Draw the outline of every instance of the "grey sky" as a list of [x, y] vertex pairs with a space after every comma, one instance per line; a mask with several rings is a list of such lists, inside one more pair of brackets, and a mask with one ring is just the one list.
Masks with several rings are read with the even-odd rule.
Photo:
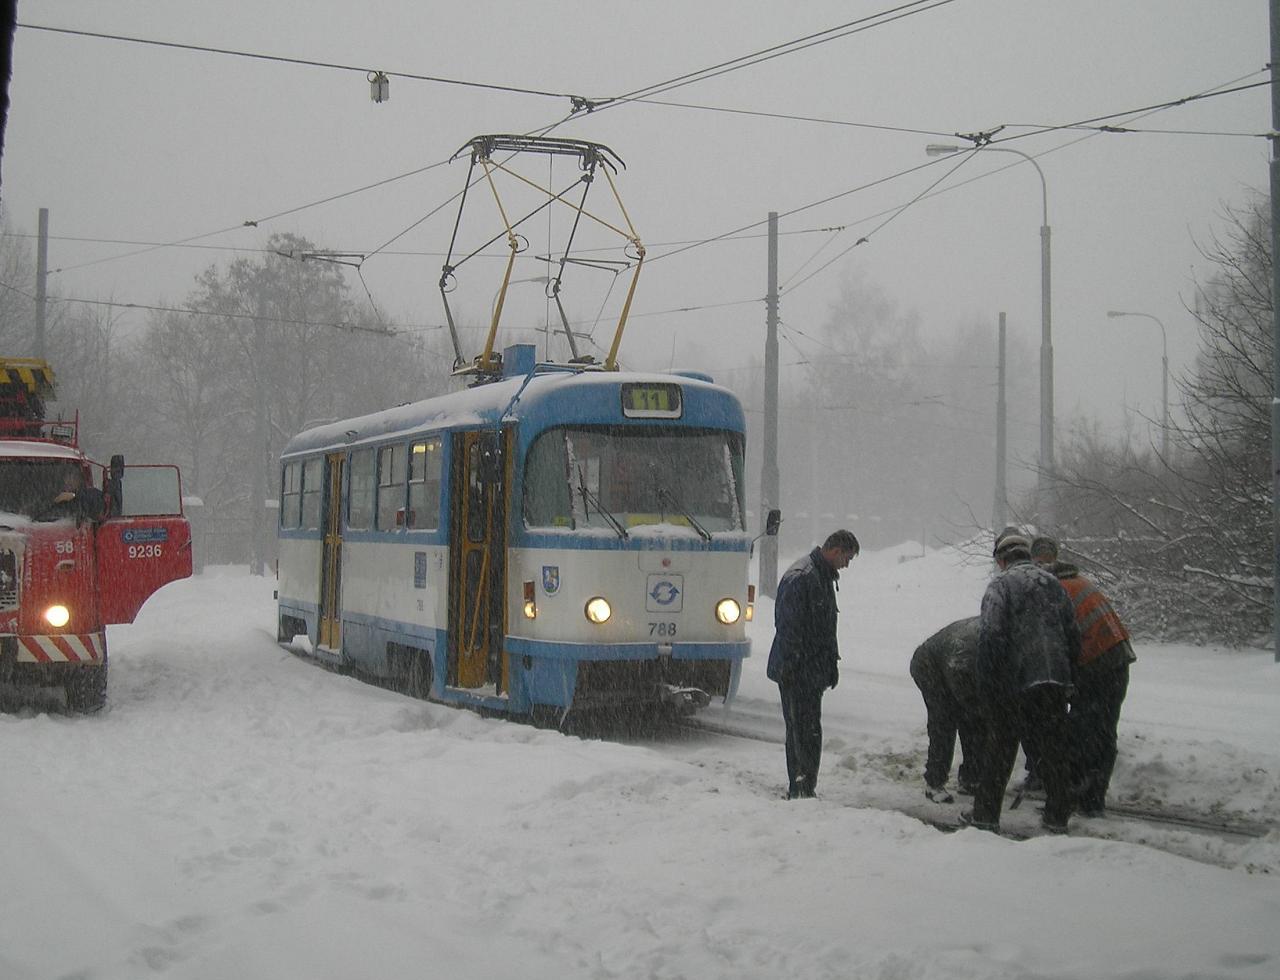
[[[653, 105], [624, 105], [569, 122], [555, 135], [607, 142], [627, 161], [618, 188], [652, 258], [669, 250], [660, 243], [705, 239], [927, 163], [925, 144], [1005, 124], [1000, 138], [1166, 102], [1228, 84], [1266, 81], [1267, 6], [1264, 0], [955, 0], [916, 15], [659, 96], [660, 100], [917, 130], [905, 132]], [[13, 227], [32, 232], [38, 207], [50, 208], [54, 236], [168, 242], [236, 226], [443, 160], [476, 133], [527, 131], [565, 116], [567, 101], [392, 78], [390, 103], [373, 105], [363, 74], [18, 29], [3, 172], [3, 201]], [[22, 0], [22, 22], [599, 97], [615, 95], [890, 8], [889, 0], [836, 3], [666, 2], [437, 3], [433, 2], [99, 2]], [[1046, 175], [1053, 240], [1054, 329], [1059, 429], [1081, 413], [1117, 431], [1124, 403], [1158, 416], [1160, 336], [1150, 320], [1106, 320], [1108, 307], [1142, 311], [1164, 320], [1175, 371], [1195, 353], [1194, 327], [1183, 311], [1200, 261], [1191, 239], [1212, 234], [1222, 207], [1267, 184], [1267, 143], [1243, 136], [1053, 131], [1006, 144], [1036, 156]], [[914, 205], [882, 227], [886, 210], [910, 201], [952, 164], [943, 163], [783, 219], [784, 233], [847, 225], [812, 265], [794, 275], [830, 234], [791, 234], [782, 240], [782, 279], [796, 281], [865, 234], [872, 239], [783, 297], [782, 313], [788, 325], [814, 336], [848, 275], [880, 288], [933, 334], [1009, 312], [1010, 330], [1038, 348], [1040, 181], [1025, 163]], [[367, 253], [400, 233], [462, 187], [464, 160], [366, 193], [200, 241], [200, 245], [259, 248], [270, 232], [298, 232], [327, 248]], [[182, 300], [195, 272], [234, 253], [174, 248], [83, 266], [133, 249], [59, 239], [51, 244], [51, 294], [142, 303]], [[764, 293], [765, 243], [755, 237], [654, 261], [641, 278], [635, 313], [756, 300]], [[425, 327], [443, 321], [435, 284], [454, 215], [448, 207], [391, 246], [366, 263], [364, 277], [377, 302], [400, 321]], [[742, 366], [763, 343], [763, 304], [636, 318], [622, 348], [630, 364], [686, 346], [727, 350], [714, 372]], [[1257, 134], [1270, 128], [1266, 87], [1156, 113], [1131, 124], [1140, 129]], [[1016, 161], [1003, 152], [972, 160], [942, 187]], [[473, 312], [487, 308], [496, 279], [489, 275], [458, 301]], [[583, 291], [579, 315], [595, 309]], [[516, 276], [542, 274], [523, 262]]]

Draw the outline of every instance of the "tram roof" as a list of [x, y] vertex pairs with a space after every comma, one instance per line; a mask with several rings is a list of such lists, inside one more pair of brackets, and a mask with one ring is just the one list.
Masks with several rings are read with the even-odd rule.
[[521, 375], [361, 416], [320, 425], [295, 435], [283, 448], [282, 457], [373, 443], [395, 435], [448, 430], [511, 421], [533, 422], [539, 429], [557, 424], [600, 424], [621, 422], [616, 394], [622, 383], [676, 383], [681, 387], [685, 409], [682, 419], [670, 420], [671, 424], [743, 431], [746, 423], [738, 398], [727, 389], [706, 380], [681, 373], [663, 373], [540, 371], [531, 378]]

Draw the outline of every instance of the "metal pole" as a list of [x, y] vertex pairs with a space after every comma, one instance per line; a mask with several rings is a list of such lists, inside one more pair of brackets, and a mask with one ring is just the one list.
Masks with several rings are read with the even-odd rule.
[[1167, 341], [1166, 339], [1162, 357], [1162, 438], [1161, 443], [1162, 458], [1167, 466], [1169, 462], [1169, 400], [1168, 391], [1169, 375], [1167, 349]]
[[1128, 311], [1107, 310], [1107, 318], [1130, 317], [1138, 317], [1152, 320], [1160, 327], [1162, 340], [1162, 430], [1161, 451], [1163, 460], [1167, 463], [1169, 459], [1169, 418], [1167, 332], [1164, 323], [1157, 317], [1147, 313]]
[[1272, 300], [1272, 379], [1273, 387], [1271, 407], [1273, 562], [1273, 647], [1275, 662], [1280, 663], [1280, 396], [1280, 286], [1280, 138], [1275, 134], [1280, 133], [1280, 0], [1270, 0], [1270, 54], [1272, 125], [1270, 175]]
[[993, 532], [998, 534], [1007, 523], [1006, 455], [1007, 451], [1006, 430], [1006, 313], [1002, 311], [999, 315], [998, 340], [998, 385], [996, 427], [996, 465], [995, 492], [992, 523]]
[[1040, 231], [1041, 247], [1041, 321], [1042, 331], [1040, 357], [1040, 434], [1039, 471], [1037, 483], [1037, 523], [1043, 530], [1052, 531], [1055, 522], [1054, 503], [1052, 496], [1054, 465], [1054, 372], [1051, 321], [1051, 231], [1048, 218], [1047, 183], [1043, 170], [1033, 157], [1019, 150], [1006, 147], [985, 147], [984, 151], [1005, 152], [1014, 153], [1033, 165], [1040, 179], [1042, 191], [1042, 223]]
[[38, 214], [38, 235], [35, 310], [34, 356], [42, 359], [46, 356], [45, 335], [47, 307], [47, 296], [49, 213], [48, 208], [40, 208]]
[[[779, 366], [778, 347], [778, 217], [776, 212], [768, 212], [768, 290], [766, 298], [766, 328], [763, 454], [762, 465], [761, 520], [773, 509], [779, 507], [780, 485], [777, 455]], [[761, 592], [771, 598], [775, 597], [778, 578], [777, 536], [765, 536], [762, 540], [759, 570]]]
[[253, 350], [254, 356], [255, 419], [253, 453], [253, 480], [251, 510], [251, 528], [252, 540], [250, 574], [260, 576], [265, 574], [265, 503], [269, 481], [267, 473], [267, 436], [265, 378], [265, 323], [263, 317], [266, 305], [260, 300], [258, 304], [258, 316], [254, 324]]
[[1047, 212], [1047, 188], [1042, 171], [1035, 165], [1041, 177], [1044, 215], [1041, 230], [1041, 309], [1042, 331], [1041, 360], [1041, 428], [1040, 437], [1039, 520], [1047, 530], [1054, 528], [1054, 503], [1051, 496], [1054, 467], [1054, 373], [1051, 328], [1050, 233]]
[[[1037, 524], [1044, 529], [1051, 530], [1054, 524], [1054, 502], [1052, 498], [1054, 463], [1054, 401], [1053, 356], [1051, 324], [1051, 231], [1048, 218], [1047, 183], [1043, 170], [1031, 155], [1009, 147], [988, 145], [977, 148], [978, 152], [1006, 152], [1018, 155], [1034, 167], [1040, 179], [1042, 191], [1041, 260], [1041, 306], [1042, 338], [1040, 358], [1040, 385], [1041, 389], [1039, 473], [1037, 483]], [[935, 156], [962, 152], [963, 148], [957, 145], [929, 144], [925, 153]]]

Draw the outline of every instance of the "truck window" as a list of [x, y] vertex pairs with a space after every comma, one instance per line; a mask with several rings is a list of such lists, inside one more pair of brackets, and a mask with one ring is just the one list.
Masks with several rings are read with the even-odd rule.
[[165, 465], [125, 466], [122, 480], [120, 516], [166, 516], [182, 514], [179, 471], [176, 467]]
[[71, 474], [80, 469], [79, 464], [65, 460], [2, 459], [0, 463], [0, 523], [3, 523], [3, 515], [29, 520], [44, 518], [52, 519], [56, 516], [51, 510], [54, 498], [63, 488]]

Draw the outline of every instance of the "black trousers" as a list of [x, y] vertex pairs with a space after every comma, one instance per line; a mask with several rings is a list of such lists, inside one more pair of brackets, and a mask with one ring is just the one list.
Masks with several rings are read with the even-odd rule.
[[779, 687], [786, 730], [785, 746], [788, 777], [788, 797], [813, 796], [816, 788], [822, 745], [821, 706], [824, 688], [801, 685], [780, 683]]
[[1126, 695], [1129, 679], [1129, 667], [1127, 663], [1117, 666], [1102, 664], [1085, 666], [1078, 671], [1069, 718], [1069, 735], [1073, 752], [1072, 778], [1077, 795], [1078, 808], [1084, 811], [1098, 811], [1104, 809], [1107, 792], [1117, 756], [1117, 730], [1122, 705]]
[[949, 777], [954, 757], [955, 742], [958, 734], [963, 757], [958, 774], [960, 784], [974, 785], [980, 773], [978, 725], [962, 709], [958, 701], [945, 688], [924, 683], [918, 677], [916, 681], [926, 706], [928, 746], [924, 777], [927, 786], [936, 787], [945, 785]]
[[1037, 755], [1037, 771], [1044, 783], [1046, 795], [1044, 818], [1047, 823], [1065, 824], [1071, 812], [1070, 779], [1071, 758], [1068, 731], [1068, 688], [1053, 684], [1040, 684], [1017, 694], [1004, 703], [988, 705], [981, 774], [974, 800], [973, 821], [998, 826], [1003, 805], [1003, 796], [1014, 766], [1020, 740], [1031, 746]]

